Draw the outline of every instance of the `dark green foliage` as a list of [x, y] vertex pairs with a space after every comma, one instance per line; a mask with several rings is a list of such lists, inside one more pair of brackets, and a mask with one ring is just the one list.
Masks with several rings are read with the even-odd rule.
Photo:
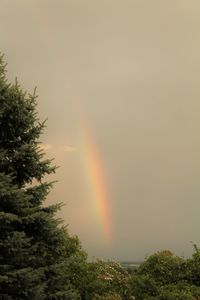
[[195, 285], [200, 286], [200, 250], [195, 244], [194, 246], [195, 251], [194, 253], [192, 257], [193, 258], [188, 259], [187, 264], [187, 274], [189, 282], [190, 282]]
[[199, 286], [200, 278], [200, 260], [199, 249], [196, 247], [192, 258], [186, 260], [182, 258], [178, 257], [174, 255], [169, 251], [162, 251], [150, 256], [144, 263], [140, 265], [140, 266], [131, 277], [131, 282], [132, 292], [137, 300], [191, 300], [200, 299], [200, 284]]
[[[44, 123], [39, 122], [36, 110], [36, 94], [30, 95], [23, 92], [17, 82], [13, 85], [7, 83], [5, 75], [5, 66], [0, 56], [0, 299], [10, 300], [29, 299], [41, 300], [46, 299], [80, 299], [79, 293], [75, 285], [75, 281], [72, 277], [72, 269], [76, 266], [77, 271], [81, 262], [85, 263], [86, 256], [81, 249], [78, 239], [69, 236], [66, 228], [60, 225], [60, 221], [54, 217], [60, 205], [44, 207], [43, 203], [51, 187], [51, 183], [41, 182], [45, 175], [55, 172], [55, 167], [50, 165], [51, 160], [42, 159], [44, 155], [38, 146], [38, 139], [44, 128]], [[75, 264], [78, 256], [79, 264]]]
[[101, 299], [120, 299], [127, 300], [131, 299], [131, 288], [129, 283], [130, 277], [126, 271], [122, 268], [120, 264], [115, 262], [109, 261], [106, 262], [101, 260], [96, 260], [98, 261], [92, 263], [88, 263], [87, 270], [85, 271], [85, 275], [83, 283], [84, 288], [81, 293], [82, 299], [86, 300]]
[[138, 269], [138, 274], [142, 274], [150, 276], [156, 281], [161, 283], [162, 284], [172, 283], [176, 283], [179, 281], [184, 279], [186, 267], [186, 263], [185, 263], [184, 259], [174, 255], [169, 251], [161, 251], [149, 257]]
[[121, 297], [119, 294], [111, 292], [109, 292], [105, 294], [101, 296], [102, 295], [95, 295], [93, 298], [93, 300], [120, 300], [124, 299], [122, 298]]
[[137, 300], [141, 300], [145, 299], [150, 296], [156, 296], [158, 292], [158, 288], [156, 283], [154, 279], [152, 278], [147, 274], [143, 275], [132, 275], [131, 278], [130, 285], [132, 289], [133, 293]]

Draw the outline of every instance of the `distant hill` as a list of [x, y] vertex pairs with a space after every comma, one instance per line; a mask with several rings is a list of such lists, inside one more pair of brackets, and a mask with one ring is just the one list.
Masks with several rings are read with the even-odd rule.
[[120, 263], [123, 268], [133, 268], [137, 267], [144, 262], [142, 261], [121, 261]]

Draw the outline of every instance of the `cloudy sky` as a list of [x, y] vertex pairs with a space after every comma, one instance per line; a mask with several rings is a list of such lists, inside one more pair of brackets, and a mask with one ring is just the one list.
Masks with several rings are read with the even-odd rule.
[[[78, 235], [84, 248], [88, 252], [90, 257], [125, 260], [141, 260], [147, 255], [161, 249], [170, 249], [179, 255], [190, 255], [192, 251], [191, 241], [200, 245], [199, 219], [200, 203], [200, 35], [200, 0], [27, 0], [0, 0], [0, 51], [5, 53], [9, 80], [13, 81], [16, 76], [24, 89], [31, 92], [36, 85], [38, 89], [38, 108], [41, 119], [48, 117], [46, 132], [41, 138], [47, 157], [55, 157], [55, 163], [60, 166], [53, 178], [59, 181], [55, 186], [48, 198], [47, 203], [62, 202], [66, 204], [59, 214], [69, 226], [70, 233]], [[91, 171], [97, 159], [99, 171], [98, 176]], [[98, 203], [105, 206], [103, 213], [98, 207]], [[110, 241], [106, 237], [106, 231], [110, 231]], [[97, 187], [100, 180], [103, 187]]]

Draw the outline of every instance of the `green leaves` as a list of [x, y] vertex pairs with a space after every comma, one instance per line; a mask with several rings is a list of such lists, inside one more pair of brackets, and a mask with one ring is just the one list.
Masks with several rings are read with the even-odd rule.
[[[55, 173], [55, 166], [51, 166], [51, 160], [43, 160], [44, 153], [42, 153], [38, 147], [38, 139], [45, 126], [45, 121], [40, 123], [36, 109], [36, 99], [37, 97], [34, 90], [33, 95], [24, 93], [17, 82], [13, 85], [8, 85], [3, 82], [0, 85], [0, 161], [0, 171], [8, 174], [12, 173], [15, 177], [14, 183], [18, 184], [21, 187], [28, 183], [30, 183], [35, 179], [39, 181], [47, 174]], [[3, 66], [0, 70], [3, 72]]]
[[[132, 290], [136, 300], [144, 300], [142, 299], [151, 300], [189, 300], [198, 299], [200, 296], [200, 288], [199, 284], [200, 274], [200, 266], [197, 262], [199, 258], [199, 250], [195, 248], [195, 252], [192, 259], [184, 259], [174, 255], [171, 251], [161, 251], [154, 254], [147, 258], [139, 267], [131, 277], [130, 283], [132, 287]], [[195, 263], [195, 258], [197, 260]]]

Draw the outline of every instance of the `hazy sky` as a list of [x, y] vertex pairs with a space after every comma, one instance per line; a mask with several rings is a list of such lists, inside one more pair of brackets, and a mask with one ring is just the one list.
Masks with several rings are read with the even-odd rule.
[[[55, 186], [48, 198], [47, 203], [61, 202], [67, 203], [60, 214], [69, 227], [70, 233], [78, 235], [84, 248], [91, 256], [123, 260], [139, 260], [160, 249], [170, 249], [179, 255], [190, 255], [192, 251], [191, 241], [200, 245], [200, 96], [200, 0], [27, 0], [0, 0], [0, 49], [5, 55], [9, 79], [13, 81], [16, 75], [24, 89], [32, 91], [34, 86], [38, 86], [39, 102], [38, 109], [42, 119], [48, 117], [47, 129], [41, 139], [48, 157], [55, 157], [55, 163], [61, 166], [53, 178], [59, 181]], [[92, 142], [98, 150], [108, 197], [112, 235], [111, 244], [107, 243], [99, 225], [98, 215], [95, 211], [95, 199], [92, 199], [93, 180], [88, 174], [84, 150], [84, 137], [81, 118], [85, 118]]]

